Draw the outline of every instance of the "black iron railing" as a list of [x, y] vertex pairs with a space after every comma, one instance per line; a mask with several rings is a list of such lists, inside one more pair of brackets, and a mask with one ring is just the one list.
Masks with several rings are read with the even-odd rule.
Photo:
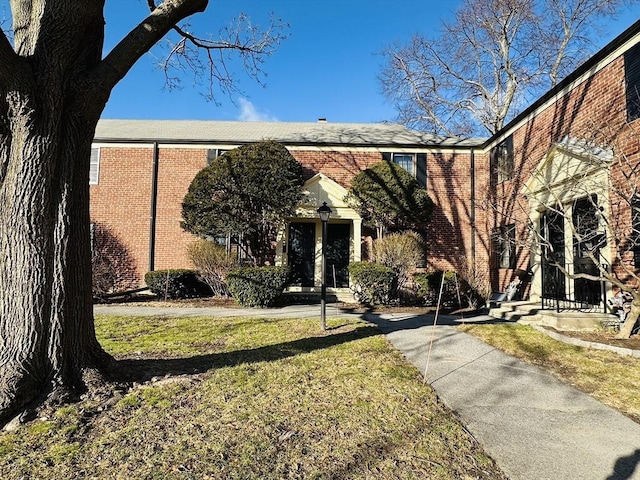
[[570, 280], [562, 274], [561, 269], [556, 266], [550, 265], [545, 265], [543, 269], [542, 282], [542, 297], [541, 306], [543, 310], [570, 311], [578, 311], [588, 313], [596, 313], [598, 312], [607, 313], [606, 306], [606, 286], [604, 281], [583, 281], [578, 284], [574, 283], [573, 293], [569, 293], [565, 283]]

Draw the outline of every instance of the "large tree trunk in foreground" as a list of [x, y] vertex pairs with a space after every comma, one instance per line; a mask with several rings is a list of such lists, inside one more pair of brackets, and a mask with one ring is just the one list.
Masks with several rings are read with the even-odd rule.
[[[77, 168], [77, 139], [51, 140], [58, 135], [71, 136], [78, 133], [68, 131], [69, 121], [66, 128], [49, 126], [49, 132], [39, 131], [40, 126], [28, 125], [20, 132], [12, 132], [13, 144], [8, 153], [8, 168], [0, 192], [0, 240], [4, 254], [0, 272], [0, 336], [2, 343], [0, 354], [0, 410], [3, 416], [10, 415], [29, 401], [52, 390], [78, 391], [82, 389], [82, 371], [87, 368], [101, 368], [108, 359], [95, 339], [92, 309], [89, 242], [88, 187], [88, 168]], [[67, 151], [61, 154], [50, 143], [66, 146]]]
[[89, 164], [91, 144], [98, 120], [112, 89], [126, 74], [136, 61], [181, 20], [206, 8], [208, 0], [166, 0], [153, 9], [152, 13], [139, 24], [103, 59], [104, 21], [104, 0], [35, 0], [27, 2], [11, 1], [14, 40], [12, 45], [0, 30], [0, 426], [24, 409], [48, 399], [56, 400], [74, 397], [88, 388], [88, 380], [100, 380], [112, 364], [112, 358], [104, 352], [96, 339], [93, 318], [89, 224]]
[[[95, 337], [92, 308], [89, 231], [89, 190], [88, 179], [90, 148], [96, 124], [107, 97], [92, 99], [93, 104], [85, 103], [77, 73], [100, 61], [103, 19], [100, 1], [73, 13], [69, 10], [73, 3], [61, 2], [67, 8], [55, 11], [45, 3], [30, 2], [14, 8], [15, 57], [5, 48], [2, 59], [12, 67], [12, 78], [2, 74], [0, 106], [0, 258], [0, 425], [35, 401], [78, 394], [86, 388], [82, 378], [87, 371], [105, 369], [111, 358], [102, 350]], [[66, 27], [59, 17], [61, 13], [68, 15], [65, 20], [72, 23], [81, 16], [84, 28], [66, 32], [61, 30]]]
[[7, 133], [9, 141], [2, 153], [2, 160], [6, 168], [0, 191], [0, 240], [3, 256], [0, 267], [0, 395], [0, 423], [32, 402], [48, 395], [74, 395], [84, 390], [83, 374], [89, 369], [104, 369], [110, 361], [96, 340], [93, 323], [89, 233], [89, 207], [88, 161], [93, 128], [91, 123], [68, 114], [67, 105], [61, 104], [59, 113], [31, 108], [32, 98], [27, 95], [8, 105], [10, 112], [18, 108], [31, 111]]

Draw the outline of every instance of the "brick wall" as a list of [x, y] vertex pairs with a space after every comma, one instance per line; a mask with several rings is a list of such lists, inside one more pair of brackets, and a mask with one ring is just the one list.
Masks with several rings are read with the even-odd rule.
[[[629, 135], [633, 126], [626, 125], [625, 80], [623, 59], [620, 57], [567, 94], [559, 98], [544, 110], [513, 132], [514, 154], [514, 179], [497, 185], [493, 193], [489, 188], [484, 198], [486, 211], [496, 211], [494, 218], [487, 217], [485, 231], [490, 232], [494, 226], [517, 223], [517, 239], [524, 243], [528, 234], [525, 225], [529, 215], [529, 202], [521, 193], [522, 186], [531, 176], [534, 170], [549, 152], [553, 144], [567, 137], [583, 139], [598, 145], [614, 147], [616, 158], [611, 171], [613, 191], [627, 189], [632, 184], [638, 185], [638, 175], [628, 179], [621, 174], [623, 170], [627, 172], [635, 166], [638, 172], [638, 142], [634, 135]], [[629, 221], [631, 213], [627, 205], [620, 205], [612, 211], [613, 221]], [[514, 276], [514, 270], [500, 270], [497, 274], [498, 287], [502, 289]], [[529, 265], [529, 251], [525, 248], [519, 248], [517, 268], [526, 270]]]
[[[638, 184], [637, 175], [630, 180], [624, 174], [635, 166], [637, 172], [640, 157], [638, 140], [625, 125], [624, 80], [623, 60], [619, 58], [569, 93], [563, 96], [513, 131], [514, 149], [514, 178], [491, 187], [489, 152], [475, 151], [473, 158], [475, 166], [475, 209], [472, 208], [471, 173], [472, 157], [470, 151], [429, 153], [427, 157], [427, 189], [436, 206], [429, 232], [429, 268], [458, 269], [460, 261], [470, 261], [484, 272], [491, 273], [494, 289], [503, 289], [513, 278], [517, 269], [529, 270], [529, 252], [524, 245], [528, 236], [526, 225], [529, 213], [529, 202], [521, 193], [523, 185], [554, 144], [567, 136], [604, 143], [615, 133], [617, 153], [624, 153], [612, 168], [613, 190]], [[91, 214], [93, 219], [111, 226], [136, 259], [141, 279], [148, 268], [149, 231], [153, 150], [150, 146], [132, 147], [114, 147], [101, 148], [99, 184], [91, 187]], [[195, 238], [180, 229], [181, 202], [194, 175], [206, 165], [206, 148], [170, 148], [160, 146], [159, 153], [155, 269], [189, 267], [185, 248]], [[356, 173], [382, 160], [380, 152], [318, 150], [291, 147], [290, 152], [304, 166], [305, 180], [320, 172], [347, 188]], [[494, 227], [516, 223], [519, 245], [516, 270], [490, 269], [491, 233]], [[612, 214], [628, 224], [630, 220], [629, 205], [619, 201]], [[475, 258], [470, 257], [475, 247]]]
[[[140, 285], [144, 284], [144, 275], [149, 269], [149, 249], [153, 163], [154, 150], [150, 145], [137, 147], [101, 147], [99, 183], [91, 186], [91, 220], [110, 226], [135, 259]], [[206, 166], [207, 148], [166, 148], [160, 144], [158, 157], [157, 195], [154, 266], [156, 270], [170, 268], [192, 268], [187, 253], [187, 246], [195, 240], [194, 236], [183, 231], [180, 226], [181, 216], [181, 204], [191, 182], [198, 171]], [[305, 180], [318, 173], [323, 173], [344, 186], [348, 186], [354, 175], [382, 159], [381, 154], [376, 152], [343, 152], [290, 149], [293, 156], [304, 165]]]
[[90, 213], [92, 221], [101, 223], [110, 227], [129, 251], [136, 262], [136, 266], [141, 282], [148, 265], [148, 243], [150, 211], [151, 179], [153, 152], [152, 148], [118, 148], [104, 147], [100, 149], [99, 184], [90, 186]]

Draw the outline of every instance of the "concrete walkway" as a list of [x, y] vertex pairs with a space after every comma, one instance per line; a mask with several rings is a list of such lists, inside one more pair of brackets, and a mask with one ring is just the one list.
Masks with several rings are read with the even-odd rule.
[[[640, 425], [590, 397], [563, 383], [538, 368], [522, 362], [491, 347], [476, 338], [455, 329], [458, 319], [440, 315], [437, 327], [433, 327], [434, 316], [388, 315], [369, 315], [368, 320], [378, 325], [392, 343], [423, 374], [447, 407], [456, 412], [462, 422], [504, 471], [511, 480], [615, 480], [640, 479]], [[481, 316], [465, 321], [494, 322], [493, 317]]]
[[[462, 422], [511, 480], [617, 480], [640, 479], [640, 426], [616, 411], [554, 378], [540, 369], [520, 361], [491, 347], [472, 336], [458, 331], [454, 328], [460, 321], [454, 317], [441, 315], [435, 328], [433, 315], [389, 314], [381, 315], [367, 314], [363, 317], [377, 325], [390, 341], [427, 379], [447, 407], [456, 412]], [[96, 305], [95, 312], [101, 314], [126, 315], [246, 316], [259, 317], [319, 317], [320, 305], [296, 305], [274, 309], [194, 308], [173, 308], [134, 306]], [[364, 316], [346, 313], [330, 304], [327, 308], [327, 317]], [[477, 316], [465, 322], [496, 322], [491, 316]]]
[[[138, 305], [98, 304], [94, 306], [94, 313], [104, 315], [166, 316], [191, 316], [246, 317], [269, 318], [276, 317], [299, 318], [320, 318], [321, 309], [320, 304], [301, 304], [275, 308], [211, 307], [161, 307]], [[328, 304], [326, 308], [326, 318], [346, 318], [351, 317], [362, 318], [362, 314], [354, 314], [343, 310], [335, 304]]]

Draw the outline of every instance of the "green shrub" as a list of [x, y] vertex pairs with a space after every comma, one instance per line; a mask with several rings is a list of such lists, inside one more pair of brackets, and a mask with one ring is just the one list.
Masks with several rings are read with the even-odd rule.
[[389, 161], [381, 161], [360, 172], [352, 179], [351, 186], [345, 200], [352, 207], [361, 215], [365, 225], [376, 226], [379, 238], [381, 233], [388, 230], [394, 231], [411, 229], [422, 231], [430, 220], [434, 205], [425, 188], [410, 174], [402, 167]]
[[395, 272], [390, 268], [380, 264], [368, 262], [355, 262], [349, 264], [349, 271], [351, 279], [351, 288], [354, 293], [354, 297], [361, 303], [366, 305], [387, 304], [391, 301], [397, 282], [397, 277]]
[[228, 255], [225, 247], [215, 242], [204, 240], [197, 240], [188, 246], [187, 251], [190, 259], [196, 268], [202, 280], [211, 288], [213, 295], [218, 296], [231, 296], [226, 282], [226, 277], [230, 269], [234, 267], [235, 263], [235, 259]]
[[291, 276], [290, 268], [286, 266], [267, 266], [263, 267], [241, 267], [233, 269], [227, 274], [227, 285], [232, 295], [241, 305], [249, 307], [264, 307], [271, 306], [289, 284]]
[[209, 287], [200, 280], [196, 271], [185, 269], [170, 269], [166, 270], [159, 270], [147, 272], [145, 276], [145, 282], [150, 290], [156, 295], [161, 298], [175, 299], [188, 298], [210, 295], [211, 291]]
[[[454, 272], [450, 271], [445, 272], [441, 271], [434, 271], [430, 272], [415, 274], [413, 278], [417, 288], [417, 295], [423, 300], [426, 305], [437, 305], [441, 286], [442, 284], [442, 296], [440, 300], [441, 306], [452, 307], [458, 305], [458, 292], [456, 286], [456, 280]], [[442, 281], [443, 274], [445, 275], [443, 284]]]

